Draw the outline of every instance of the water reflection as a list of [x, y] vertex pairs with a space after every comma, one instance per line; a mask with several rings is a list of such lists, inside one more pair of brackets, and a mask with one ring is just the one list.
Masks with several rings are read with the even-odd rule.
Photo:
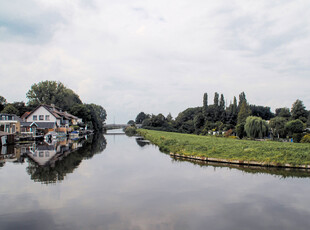
[[224, 163], [219, 163], [200, 161], [199, 160], [185, 159], [177, 157], [171, 156], [172, 160], [174, 163], [179, 162], [190, 162], [195, 165], [197, 165], [201, 167], [213, 167], [214, 169], [227, 168], [235, 169], [251, 174], [268, 174], [282, 178], [286, 178], [293, 177], [299, 178], [310, 177], [310, 170], [304, 169], [285, 168], [269, 167], [250, 166], [244, 165], [235, 165]]
[[137, 137], [136, 139], [136, 143], [141, 147], [143, 147], [150, 144], [151, 143], [147, 140], [145, 140], [145, 139], [141, 137]]
[[88, 159], [92, 158], [95, 154], [103, 151], [106, 147], [106, 140], [102, 134], [96, 134], [87, 139], [80, 140], [79, 142], [73, 142], [66, 139], [56, 143], [39, 145], [31, 152], [26, 155], [30, 158], [29, 162], [29, 166], [27, 168], [27, 172], [31, 177], [32, 180], [46, 184], [51, 183], [55, 183], [64, 180], [65, 176], [69, 173], [71, 173], [79, 166], [83, 159]]
[[14, 146], [7, 146], [3, 148], [0, 157], [0, 167], [4, 166], [6, 162], [24, 163], [26, 158], [28, 159], [28, 165], [26, 169], [32, 180], [36, 182], [40, 182], [46, 184], [62, 181], [68, 173], [72, 173], [79, 165], [83, 159], [90, 159], [97, 153], [102, 152], [106, 147], [106, 140], [102, 134], [95, 134], [88, 137], [77, 140], [72, 140], [67, 138], [51, 142], [40, 142], [42, 143], [35, 142]]

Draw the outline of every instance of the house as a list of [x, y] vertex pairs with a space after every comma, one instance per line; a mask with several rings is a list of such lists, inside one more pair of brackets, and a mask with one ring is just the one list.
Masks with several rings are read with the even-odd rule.
[[79, 124], [78, 123], [79, 118], [65, 111], [65, 112], [60, 108], [53, 105], [40, 105], [31, 112], [26, 113], [22, 116], [24, 119], [23, 128], [32, 130], [32, 132], [36, 132], [37, 130], [42, 131], [46, 133], [50, 131], [67, 132], [71, 131], [70, 126]]
[[20, 123], [22, 120], [17, 115], [13, 114], [8, 114], [0, 113], [0, 131], [6, 132], [11, 134], [20, 133]]

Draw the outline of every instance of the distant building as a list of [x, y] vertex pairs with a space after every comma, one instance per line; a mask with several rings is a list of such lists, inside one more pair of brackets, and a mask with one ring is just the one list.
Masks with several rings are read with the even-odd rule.
[[19, 133], [20, 133], [21, 130], [19, 129], [21, 128], [20, 124], [22, 121], [23, 120], [16, 115], [14, 114], [6, 114], [0, 113], [0, 131], [1, 131], [12, 134]]

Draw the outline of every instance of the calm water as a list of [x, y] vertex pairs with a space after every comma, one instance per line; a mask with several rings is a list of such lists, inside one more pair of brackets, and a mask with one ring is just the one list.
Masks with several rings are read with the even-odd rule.
[[69, 229], [154, 230], [227, 229], [310, 229], [310, 172], [245, 168], [232, 168], [221, 165], [203, 165], [193, 162], [177, 160], [159, 151], [157, 147], [124, 135], [106, 135], [104, 136], [94, 136], [85, 140], [54, 143], [40, 145], [30, 144], [11, 149], [3, 149], [0, 158], [0, 229]]

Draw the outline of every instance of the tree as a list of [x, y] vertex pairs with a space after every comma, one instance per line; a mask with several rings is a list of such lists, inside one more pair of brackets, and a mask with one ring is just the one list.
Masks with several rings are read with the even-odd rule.
[[84, 104], [78, 104], [74, 105], [70, 110], [70, 113], [73, 115], [78, 117], [82, 119], [84, 123], [91, 122], [91, 113], [89, 108]]
[[293, 120], [286, 123], [285, 128], [289, 135], [290, 136], [291, 136], [296, 133], [302, 133], [304, 128], [304, 124], [301, 120], [297, 119], [298, 120]]
[[287, 121], [287, 119], [283, 117], [275, 117], [270, 120], [269, 125], [271, 129], [273, 135], [278, 137], [279, 139], [280, 137], [282, 138], [286, 137], [287, 133], [285, 127], [285, 125]]
[[214, 104], [215, 106], [219, 106], [219, 95], [216, 91], [214, 97]]
[[7, 104], [3, 110], [2, 109], [1, 113], [11, 114], [15, 114], [15, 115], [19, 113], [19, 111], [11, 104]]
[[275, 115], [279, 117], [283, 117], [288, 119], [292, 116], [291, 115], [289, 108], [285, 108], [286, 107], [282, 108], [278, 108], [275, 110], [276, 114]]
[[247, 105], [247, 101], [246, 96], [244, 92], [243, 92], [239, 94], [239, 100], [238, 109], [240, 110], [243, 103], [244, 101]]
[[94, 104], [86, 104], [87, 109], [91, 110], [90, 111], [91, 119], [92, 128], [96, 131], [102, 131], [103, 129], [103, 125], [105, 121], [107, 115], [105, 110], [102, 106]]
[[2, 111], [6, 105], [7, 103], [6, 99], [2, 96], [0, 94], [0, 111]]
[[142, 124], [145, 119], [149, 117], [150, 116], [144, 113], [145, 112], [140, 112], [137, 116], [135, 120], [136, 124]]
[[197, 114], [194, 118], [194, 125], [196, 133], [200, 133], [201, 129], [203, 128], [204, 124], [205, 123], [203, 114], [201, 112]]
[[135, 126], [135, 121], [131, 120], [130, 120], [126, 123], [131, 126]]
[[246, 132], [248, 137], [255, 138], [261, 138], [265, 137], [268, 133], [268, 126], [267, 122], [262, 119], [262, 118], [254, 116], [249, 116], [248, 118], [247, 116], [246, 122], [244, 128]]
[[29, 111], [32, 111], [33, 109], [34, 108], [27, 107], [23, 101], [19, 102], [15, 102], [11, 104], [18, 110], [18, 113], [15, 115], [22, 116], [25, 112]]
[[274, 114], [271, 111], [270, 107], [258, 106], [254, 105], [250, 105], [250, 108], [253, 116], [257, 116], [262, 118], [264, 120], [270, 120], [273, 116], [274, 118]]
[[300, 119], [302, 122], [306, 122], [308, 117], [308, 113], [304, 106], [302, 101], [298, 99], [297, 99], [292, 106], [291, 112], [292, 114], [291, 119], [292, 117], [292, 120]]
[[35, 106], [37, 106], [41, 104], [49, 104], [47, 105], [53, 104], [65, 110], [69, 110], [70, 108], [76, 104], [82, 104], [82, 103], [78, 95], [74, 93], [71, 89], [66, 88], [61, 82], [51, 81], [46, 80], [48, 81], [42, 81], [37, 84], [33, 84], [30, 89], [27, 93], [26, 95], [29, 100], [28, 105]]
[[208, 114], [208, 94], [206, 93], [204, 93], [203, 98], [203, 105], [202, 109], [203, 115], [206, 121]]
[[172, 113], [169, 113], [166, 118], [167, 121], [170, 122], [174, 119], [173, 118], [171, 114]]
[[251, 111], [249, 107], [246, 102], [247, 101], [243, 101], [242, 105], [241, 105], [239, 113], [238, 112], [237, 124], [243, 124], [241, 123], [245, 124], [247, 117], [251, 115]]

